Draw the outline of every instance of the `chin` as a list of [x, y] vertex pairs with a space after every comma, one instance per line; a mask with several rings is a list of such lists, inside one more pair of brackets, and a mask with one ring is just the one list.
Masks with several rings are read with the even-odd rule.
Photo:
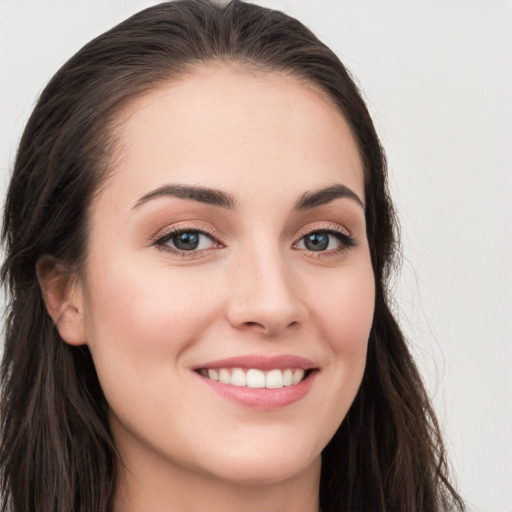
[[279, 483], [291, 479], [320, 466], [323, 443], [319, 444], [317, 439], [306, 442], [290, 435], [272, 437], [268, 431], [266, 436], [254, 436], [252, 444], [242, 443], [235, 440], [222, 448], [217, 443], [215, 453], [209, 450], [208, 457], [204, 458], [204, 452], [198, 462], [209, 475], [218, 479], [235, 483], [251, 485]]
[[303, 474], [316, 468], [320, 463], [321, 459], [320, 455], [310, 458], [303, 458], [295, 456], [287, 457], [270, 456], [266, 457], [259, 455], [255, 457], [237, 457], [230, 461], [226, 461], [212, 469], [210, 475], [215, 477], [221, 480], [241, 485], [269, 485], [279, 483], [299, 477]]

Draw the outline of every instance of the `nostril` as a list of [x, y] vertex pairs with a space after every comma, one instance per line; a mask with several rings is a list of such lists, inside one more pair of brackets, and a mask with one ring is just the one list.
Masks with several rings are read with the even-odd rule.
[[248, 321], [243, 323], [240, 327], [244, 330], [261, 333], [266, 336], [273, 336], [278, 333], [285, 329], [294, 329], [300, 325], [300, 322], [296, 321], [292, 321], [287, 325], [283, 324], [279, 325], [273, 323], [269, 321], [269, 323], [252, 321]]
[[267, 330], [266, 326], [262, 323], [253, 321], [243, 322], [243, 328], [247, 329], [248, 330], [262, 331], [266, 332]]

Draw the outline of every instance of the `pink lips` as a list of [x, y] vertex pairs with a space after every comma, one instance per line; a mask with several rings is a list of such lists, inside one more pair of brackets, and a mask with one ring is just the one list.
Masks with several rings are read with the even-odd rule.
[[248, 355], [217, 360], [193, 367], [194, 370], [204, 368], [210, 369], [223, 368], [241, 368], [246, 369], [253, 368], [257, 368], [261, 370], [265, 370], [291, 368], [300, 368], [304, 370], [314, 369], [318, 366], [312, 361], [298, 356], [290, 355], [282, 355], [270, 357], [255, 355]]
[[313, 371], [298, 384], [276, 389], [240, 387], [211, 380], [206, 377], [201, 376], [197, 370], [204, 369], [235, 368], [249, 369], [254, 368], [265, 371], [275, 369], [298, 368], [305, 370], [314, 370], [319, 369], [313, 361], [293, 355], [283, 355], [270, 357], [251, 355], [213, 361], [194, 367], [197, 376], [215, 392], [221, 396], [244, 406], [259, 409], [278, 409], [291, 404], [301, 399], [309, 392], [318, 372]]

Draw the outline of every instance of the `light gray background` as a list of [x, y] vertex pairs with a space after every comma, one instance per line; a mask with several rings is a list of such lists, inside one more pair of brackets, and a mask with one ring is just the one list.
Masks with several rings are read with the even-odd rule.
[[[461, 491], [473, 511], [512, 512], [512, 99], [512, 0], [279, 0], [261, 0], [261, 4], [281, 9], [299, 18], [333, 48], [357, 78], [363, 90], [389, 158], [390, 178], [403, 229], [404, 260], [402, 274], [396, 281], [399, 317], [418, 359], [445, 430], [447, 444]], [[140, 9], [158, 2], [138, 0], [0, 0], [0, 191], [3, 196], [21, 130], [40, 90], [61, 64], [90, 39]]]

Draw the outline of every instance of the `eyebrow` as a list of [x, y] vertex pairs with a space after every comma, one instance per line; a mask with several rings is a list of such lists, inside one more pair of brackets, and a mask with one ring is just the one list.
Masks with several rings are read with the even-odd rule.
[[[142, 196], [134, 205], [134, 209], [155, 198], [168, 196], [182, 199], [191, 200], [232, 210], [237, 209], [237, 203], [233, 195], [227, 193], [221, 190], [197, 186], [172, 184], [168, 184], [158, 188]], [[365, 210], [365, 206], [361, 199], [349, 188], [344, 185], [337, 184], [311, 192], [306, 192], [295, 204], [293, 210], [305, 210], [324, 205], [337, 199], [346, 198], [353, 200]]]
[[365, 205], [361, 199], [349, 188], [341, 184], [337, 184], [311, 192], [306, 192], [297, 202], [294, 207], [294, 210], [305, 210], [324, 205], [336, 199], [347, 198], [356, 202], [361, 208], [365, 209]]
[[236, 209], [236, 201], [232, 195], [219, 190], [204, 187], [185, 185], [178, 185], [170, 184], [158, 188], [146, 194], [137, 201], [133, 208], [136, 208], [149, 201], [154, 198], [169, 196], [178, 198], [191, 200], [228, 209]]

